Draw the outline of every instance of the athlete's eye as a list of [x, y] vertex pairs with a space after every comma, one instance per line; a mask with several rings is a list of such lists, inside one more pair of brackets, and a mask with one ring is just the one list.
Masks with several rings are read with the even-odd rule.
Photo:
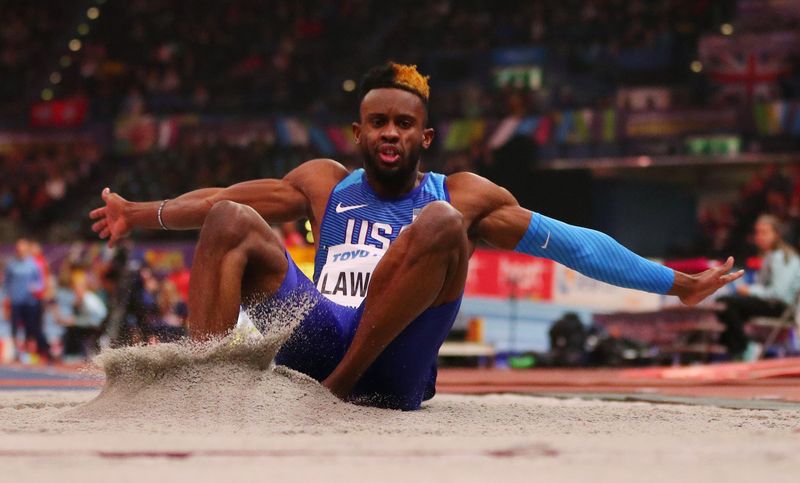
[[407, 129], [412, 127], [413, 125], [412, 121], [407, 119], [404, 119], [399, 122], [399, 126], [404, 129]]
[[384, 125], [385, 124], [385, 120], [380, 118], [373, 118], [371, 121], [372, 128], [373, 127], [380, 127]]

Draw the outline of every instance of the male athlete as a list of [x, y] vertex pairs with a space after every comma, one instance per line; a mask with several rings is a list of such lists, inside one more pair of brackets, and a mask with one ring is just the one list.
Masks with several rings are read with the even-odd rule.
[[[597, 279], [624, 287], [677, 296], [686, 304], [696, 304], [725, 284], [742, 276], [742, 272], [730, 273], [733, 261], [691, 277], [639, 257], [600, 232], [572, 226], [522, 208], [508, 191], [475, 174], [461, 173], [449, 176], [419, 172], [420, 154], [430, 146], [435, 132], [427, 124], [428, 82], [413, 66], [388, 63], [371, 69], [361, 83], [360, 121], [352, 124], [355, 141], [363, 158], [363, 168], [350, 173], [341, 164], [329, 159], [311, 159], [282, 178], [248, 181], [225, 188], [199, 189], [170, 200], [131, 203], [106, 188], [101, 195], [106, 205], [91, 212], [94, 231], [112, 244], [135, 228], [201, 229], [192, 268], [189, 301], [189, 328], [191, 337], [199, 339], [228, 332], [235, 324], [240, 306], [261, 316], [278, 302], [303, 294], [313, 300], [313, 306], [276, 357], [276, 362], [310, 375], [321, 382], [338, 397], [382, 407], [412, 410], [434, 395], [437, 353], [457, 314], [463, 294], [469, 259], [477, 242], [551, 259]], [[311, 221], [316, 250], [313, 283], [298, 269], [268, 224], [306, 218]]]

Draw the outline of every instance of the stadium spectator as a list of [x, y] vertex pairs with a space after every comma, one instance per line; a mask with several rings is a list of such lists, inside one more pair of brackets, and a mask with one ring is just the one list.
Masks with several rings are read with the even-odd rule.
[[30, 253], [30, 242], [26, 239], [20, 239], [16, 241], [15, 256], [6, 262], [4, 282], [11, 307], [11, 314], [12, 338], [16, 341], [18, 329], [21, 325], [24, 329], [26, 342], [35, 341], [37, 353], [49, 361], [51, 359], [50, 348], [42, 329], [42, 305], [37, 296], [44, 288], [43, 274]]
[[157, 296], [157, 313], [154, 317], [150, 325], [151, 341], [168, 342], [174, 341], [186, 335], [185, 323], [187, 314], [187, 306], [181, 297], [174, 283], [168, 280], [164, 280], [160, 285]]
[[43, 307], [51, 296], [51, 288], [49, 284], [51, 275], [50, 266], [48, 261], [43, 254], [41, 244], [35, 240], [31, 240], [29, 243], [31, 256], [42, 274], [42, 288], [35, 295]]
[[182, 302], [187, 302], [188, 298], [190, 278], [190, 271], [186, 266], [182, 257], [177, 260], [171, 271], [167, 277], [167, 281], [171, 282], [175, 287], [179, 295]]
[[755, 316], [779, 316], [788, 306], [792, 305], [800, 292], [800, 259], [795, 249], [785, 242], [782, 236], [782, 224], [777, 217], [770, 215], [762, 215], [757, 220], [754, 227], [754, 240], [762, 256], [762, 267], [758, 273], [756, 283], [737, 285], [737, 295], [722, 297], [718, 300], [726, 307], [717, 315], [726, 328], [720, 339], [734, 358], [742, 358], [748, 347], [748, 339], [744, 331], [744, 326], [748, 318]]
[[100, 147], [86, 139], [66, 142], [48, 142], [10, 145], [8, 149], [0, 154], [0, 168], [5, 176], [0, 184], [0, 215], [25, 225], [30, 228], [49, 223], [58, 218], [58, 213], [69, 196], [76, 187], [81, 195], [80, 185], [91, 177], [100, 157]]
[[65, 264], [59, 276], [59, 286], [55, 295], [55, 318], [57, 323], [65, 328], [62, 338], [63, 351], [62, 357], [65, 362], [75, 359], [85, 360], [98, 351], [97, 341], [100, 334], [102, 324], [108, 312], [106, 305], [96, 293], [89, 289], [87, 282], [87, 274], [82, 270], [76, 270], [69, 264]]

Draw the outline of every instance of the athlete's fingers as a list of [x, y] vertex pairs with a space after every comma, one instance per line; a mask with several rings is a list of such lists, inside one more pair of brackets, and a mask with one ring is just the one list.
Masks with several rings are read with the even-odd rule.
[[733, 273], [727, 274], [719, 279], [725, 283], [722, 284], [726, 284], [736, 280], [740, 278], [745, 274], [745, 270], [740, 270], [738, 271]]
[[105, 216], [106, 207], [101, 207], [91, 211], [89, 215], [91, 219], [96, 219]]
[[108, 226], [108, 221], [104, 218], [97, 222], [92, 225], [92, 230], [95, 232], [99, 232]]
[[735, 262], [735, 260], [733, 256], [729, 256], [725, 266], [732, 268]]
[[729, 256], [725, 262], [725, 263], [716, 268], [719, 270], [717, 271], [721, 272], [726, 273], [724, 272], [729, 272], [733, 266], [734, 261], [733, 257]]
[[99, 236], [102, 240], [103, 239], [107, 238], [110, 234], [110, 229], [107, 227], [106, 227], [100, 231]]
[[105, 201], [107, 201], [110, 195], [110, 188], [107, 187], [103, 189], [101, 193], [101, 198]]

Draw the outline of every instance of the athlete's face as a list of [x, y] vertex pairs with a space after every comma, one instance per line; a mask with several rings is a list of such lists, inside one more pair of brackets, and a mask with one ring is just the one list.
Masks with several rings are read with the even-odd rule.
[[369, 90], [362, 102], [360, 108], [360, 122], [352, 123], [355, 140], [363, 157], [365, 169], [373, 180], [386, 186], [401, 187], [414, 182], [418, 173], [421, 150], [428, 149], [433, 139], [434, 130], [426, 127], [426, 109], [421, 99], [414, 94], [401, 89], [387, 88]]

